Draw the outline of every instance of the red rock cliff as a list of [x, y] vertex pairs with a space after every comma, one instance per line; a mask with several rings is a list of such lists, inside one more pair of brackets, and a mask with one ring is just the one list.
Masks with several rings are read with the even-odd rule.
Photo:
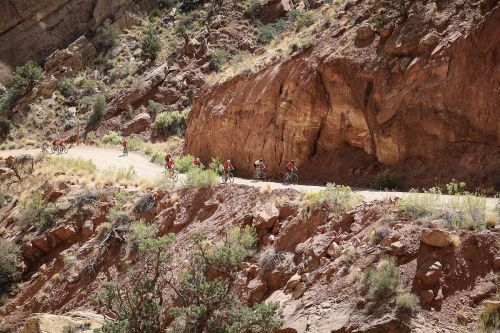
[[249, 76], [240, 75], [219, 85], [206, 88], [196, 98], [190, 115], [186, 143], [187, 152], [207, 159], [211, 156], [233, 160], [241, 175], [250, 173], [253, 160], [260, 157], [264, 159], [273, 176], [278, 176], [287, 160], [296, 159], [302, 168], [302, 179], [325, 181], [342, 181], [354, 184], [366, 183], [383, 164], [399, 169], [408, 183], [419, 183], [412, 178], [423, 178], [430, 184], [452, 176], [466, 179], [473, 183], [490, 183], [500, 160], [500, 63], [500, 6], [483, 7], [484, 15], [480, 21], [464, 19], [457, 5], [451, 3], [440, 9], [439, 19], [428, 20], [427, 4], [416, 3], [413, 7], [407, 20], [393, 29], [387, 28], [375, 35], [365, 23], [349, 25], [349, 12], [339, 19], [340, 24], [334, 25], [323, 32], [311, 50], [295, 55], [291, 59], [277, 61], [264, 70]]

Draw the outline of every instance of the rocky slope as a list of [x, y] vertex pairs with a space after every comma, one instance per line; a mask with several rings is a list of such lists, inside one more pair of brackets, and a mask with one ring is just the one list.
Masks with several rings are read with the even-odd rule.
[[237, 76], [223, 83], [205, 87], [195, 100], [190, 118], [186, 140], [186, 151], [197, 156], [231, 158], [240, 172], [250, 176], [252, 162], [258, 158], [264, 158], [272, 175], [278, 177], [289, 159], [298, 161], [302, 179], [321, 181], [332, 180], [364, 185], [384, 165], [390, 165], [402, 175], [406, 184], [431, 184], [451, 176], [469, 180], [470, 184], [490, 186], [500, 158], [500, 105], [498, 60], [500, 28], [500, 7], [493, 1], [474, 3], [460, 1], [412, 2], [406, 19], [388, 20], [375, 32], [373, 21], [382, 10], [391, 12], [378, 1], [352, 1], [321, 27], [317, 27], [313, 47], [293, 53], [290, 59], [279, 59], [255, 74]]
[[[0, 64], [6, 65], [12, 68], [30, 59], [42, 61], [57, 49], [64, 48], [83, 34], [90, 33], [98, 27], [108, 18], [115, 20], [119, 19], [128, 10], [133, 10], [149, 8], [153, 2], [152, 0], [102, 0], [90, 1], [68, 0], [45, 1], [15, 0], [5, 0], [0, 3]], [[0, 77], [0, 84], [4, 83]]]
[[[190, 249], [188, 240], [193, 231], [201, 232], [210, 242], [219, 242], [229, 227], [251, 225], [257, 229], [259, 254], [241, 264], [236, 284], [242, 300], [251, 304], [265, 300], [281, 302], [285, 323], [279, 333], [332, 332], [456, 332], [461, 326], [476, 330], [482, 302], [493, 297], [499, 282], [500, 247], [498, 231], [447, 231], [441, 221], [411, 221], [400, 214], [392, 201], [365, 203], [348, 212], [338, 213], [325, 205], [314, 208], [294, 190], [279, 190], [268, 193], [258, 189], [236, 185], [202, 189], [187, 189], [176, 191], [155, 190], [147, 195], [152, 199], [149, 209], [140, 213], [133, 210], [134, 203], [146, 194], [132, 190], [133, 199], [121, 209], [130, 213], [131, 219], [140, 219], [157, 225], [161, 234], [173, 231], [178, 239], [174, 248], [174, 267], [178, 267]], [[14, 200], [2, 208], [0, 225], [4, 239], [18, 240], [24, 259], [24, 276], [18, 292], [2, 309], [0, 321], [11, 332], [19, 332], [23, 326], [25, 332], [62, 332], [67, 323], [87, 322], [87, 327], [102, 323], [102, 317], [91, 314], [90, 294], [98, 290], [108, 281], [127, 283], [126, 269], [131, 266], [141, 270], [141, 263], [128, 256], [127, 243], [117, 237], [102, 248], [103, 230], [110, 225], [110, 211], [118, 206], [113, 196], [117, 188], [107, 187], [85, 204], [80, 187], [61, 183], [44, 184], [44, 198], [54, 203], [60, 212], [57, 224], [46, 231], [37, 233], [19, 223], [20, 208]], [[386, 297], [382, 303], [373, 302], [360, 288], [361, 274], [387, 257], [393, 257], [398, 271], [397, 293], [408, 291], [418, 295], [421, 307], [413, 318], [397, 314], [394, 296]], [[65, 316], [32, 315], [35, 311]], [[374, 236], [381, 227], [386, 231]], [[82, 203], [78, 211], [73, 208]]]

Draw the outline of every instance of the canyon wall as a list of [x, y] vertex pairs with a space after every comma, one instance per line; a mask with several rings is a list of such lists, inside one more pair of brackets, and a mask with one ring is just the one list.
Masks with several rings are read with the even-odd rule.
[[12, 68], [30, 59], [34, 59], [41, 62], [56, 49], [64, 48], [80, 36], [97, 27], [108, 17], [116, 19], [127, 10], [136, 10], [149, 7], [154, 0], [57, 0], [45, 1], [23, 0], [1, 0], [0, 5], [0, 64], [0, 68], [5, 65]]
[[190, 115], [186, 143], [187, 152], [206, 159], [213, 155], [223, 159], [232, 158], [240, 174], [249, 175], [255, 158], [263, 158], [274, 177], [278, 177], [288, 159], [294, 159], [300, 164], [302, 178], [324, 182], [332, 180], [360, 184], [386, 165], [400, 169], [403, 176], [417, 178], [425, 173], [425, 179], [446, 178], [449, 173], [471, 179], [472, 183], [488, 183], [500, 160], [500, 67], [498, 58], [500, 49], [500, 9], [498, 5], [487, 12], [481, 22], [469, 24], [454, 16], [454, 6], [442, 9], [439, 20], [429, 21], [425, 4], [415, 5], [406, 23], [386, 28], [377, 35], [363, 23], [346, 28], [341, 24], [326, 31], [313, 48], [272, 64], [264, 70], [248, 76], [240, 75], [221, 84], [205, 88], [196, 98]]

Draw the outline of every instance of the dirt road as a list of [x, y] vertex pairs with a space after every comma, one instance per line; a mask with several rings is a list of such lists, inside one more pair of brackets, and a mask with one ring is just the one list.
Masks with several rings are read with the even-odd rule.
[[[105, 170], [111, 168], [127, 168], [131, 166], [135, 169], [139, 177], [146, 178], [156, 182], [161, 176], [164, 168], [157, 164], [152, 163], [145, 157], [136, 153], [131, 153], [127, 156], [123, 156], [121, 151], [114, 149], [90, 147], [77, 147], [69, 150], [67, 154], [59, 155], [64, 157], [81, 158], [88, 160], [92, 160], [99, 170]], [[269, 183], [270, 189], [292, 188], [305, 193], [320, 190], [325, 188], [321, 186], [305, 185], [301, 184], [297, 185], [286, 185], [276, 182], [259, 182], [252, 180], [240, 178], [235, 178], [235, 183], [249, 186], [262, 187]], [[398, 192], [376, 191], [361, 189], [353, 189], [358, 193], [364, 196], [365, 201], [380, 200], [391, 197], [405, 197], [409, 192]], [[31, 154], [34, 155], [41, 153], [39, 149], [33, 149], [29, 150], [21, 149], [13, 150], [0, 151], [0, 157], [5, 158], [11, 155]], [[494, 207], [497, 203], [499, 199], [493, 198], [487, 198], [487, 203], [488, 207]], [[183, 176], [182, 174], [178, 183], [182, 183]], [[443, 198], [449, 198], [449, 196], [444, 195]]]

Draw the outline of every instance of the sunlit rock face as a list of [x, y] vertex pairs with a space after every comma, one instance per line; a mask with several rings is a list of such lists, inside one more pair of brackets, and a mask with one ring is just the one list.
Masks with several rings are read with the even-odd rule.
[[[48, 1], [28, 0], [2, 0], [0, 4], [0, 63], [13, 67], [30, 59], [41, 61], [55, 50], [60, 48], [64, 48], [83, 34], [97, 27], [107, 19], [117, 19], [127, 11], [147, 7], [155, 1], [151, 0], [99, 0], [95, 1], [79, 0], [52, 0]], [[3, 77], [0, 73], [0, 81]]]

